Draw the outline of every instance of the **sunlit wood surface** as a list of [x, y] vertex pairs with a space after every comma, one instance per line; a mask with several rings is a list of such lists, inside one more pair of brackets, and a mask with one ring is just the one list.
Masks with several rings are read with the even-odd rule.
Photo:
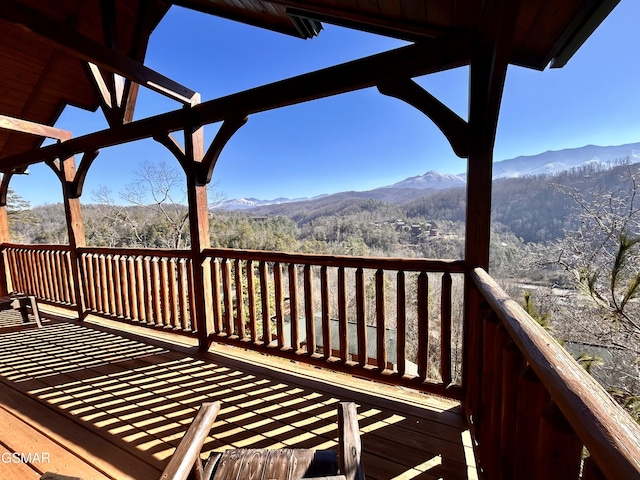
[[[337, 443], [336, 409], [338, 401], [355, 401], [358, 406], [365, 472], [369, 479], [415, 478], [426, 479], [452, 479], [477, 478], [464, 418], [457, 402], [388, 387], [326, 371], [287, 363], [225, 347], [203, 356], [194, 348], [161, 340], [146, 340], [132, 333], [117, 332], [97, 325], [45, 318], [43, 328], [12, 328], [13, 323], [22, 321], [17, 312], [1, 312], [0, 329], [0, 479], [36, 479], [47, 470], [85, 478], [156, 479], [200, 406], [204, 400], [220, 400], [223, 406], [204, 450], [223, 450], [231, 448], [334, 448]], [[14, 453], [33, 456], [17, 464]]]

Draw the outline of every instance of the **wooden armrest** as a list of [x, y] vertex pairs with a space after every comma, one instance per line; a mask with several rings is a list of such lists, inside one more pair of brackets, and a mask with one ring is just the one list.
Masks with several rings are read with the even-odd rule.
[[365, 480], [364, 471], [361, 462], [361, 442], [359, 432], [359, 427], [357, 417], [357, 412], [355, 404], [350, 402], [340, 402], [338, 409], [339, 447], [339, 461], [340, 471], [346, 478], [346, 480]]
[[200, 456], [203, 445], [220, 409], [220, 402], [207, 402], [202, 404], [196, 416], [192, 422], [159, 479], [164, 480], [186, 480], [195, 464], [200, 461]]

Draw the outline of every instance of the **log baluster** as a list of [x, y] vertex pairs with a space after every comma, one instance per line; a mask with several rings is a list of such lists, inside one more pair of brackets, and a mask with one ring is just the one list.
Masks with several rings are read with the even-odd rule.
[[154, 312], [153, 323], [158, 326], [163, 326], [163, 315], [164, 315], [162, 303], [162, 287], [160, 277], [160, 260], [157, 256], [153, 256], [151, 260], [152, 284], [151, 291], [153, 298], [153, 310]]
[[347, 313], [346, 275], [345, 268], [341, 266], [338, 269], [338, 318], [339, 326], [338, 330], [340, 355], [341, 360], [346, 363], [350, 361], [349, 354], [348, 322]]
[[405, 376], [406, 370], [406, 283], [404, 271], [399, 270], [397, 274], [397, 335], [397, 367], [398, 373], [401, 378]]
[[233, 314], [232, 291], [230, 263], [228, 258], [224, 258], [221, 263], [222, 277], [223, 302], [224, 306], [223, 315], [223, 319], [224, 333], [229, 336], [234, 335], [233, 324]]
[[173, 329], [182, 329], [180, 321], [179, 302], [178, 275], [177, 271], [179, 259], [169, 259], [168, 264], [168, 276], [169, 286], [168, 284], [169, 298], [170, 323]]
[[328, 270], [326, 265], [323, 265], [320, 270], [321, 294], [321, 314], [322, 336], [323, 355], [325, 359], [329, 359], [332, 355], [331, 328], [331, 324], [329, 304], [329, 287]]
[[114, 264], [113, 259], [114, 259], [113, 255], [105, 256], [106, 277], [108, 288], [107, 296], [108, 298], [108, 314], [112, 316], [116, 315], [115, 283], [116, 283], [115, 278]]
[[420, 272], [418, 279], [417, 297], [418, 325], [418, 345], [417, 350], [418, 357], [417, 361], [418, 367], [418, 376], [422, 382], [426, 381], [428, 374], [428, 357], [429, 335], [428, 293], [428, 276], [426, 272]]
[[273, 266], [274, 284], [275, 315], [276, 317], [276, 332], [277, 346], [281, 349], [285, 347], [286, 343], [285, 337], [284, 314], [283, 274], [282, 267], [280, 262], [275, 262]]
[[582, 451], [582, 444], [555, 403], [549, 402], [542, 410], [539, 432], [537, 466], [537, 478], [541, 480], [577, 480], [580, 472]]
[[246, 266], [247, 284], [248, 300], [249, 322], [250, 333], [252, 343], [258, 343], [259, 341], [258, 334], [255, 289], [255, 274], [253, 260], [248, 260]]
[[500, 435], [499, 462], [498, 479], [507, 480], [513, 478], [514, 460], [514, 443], [512, 438], [516, 428], [516, 411], [518, 399], [518, 384], [519, 376], [525, 365], [525, 362], [520, 351], [514, 343], [508, 340], [503, 347], [501, 371], [496, 373], [501, 374], [502, 380], [502, 409], [500, 413]]
[[137, 304], [139, 313], [138, 320], [142, 322], [147, 322], [146, 296], [145, 289], [146, 284], [144, 272], [144, 256], [137, 256], [135, 259], [135, 273], [136, 295], [139, 300]]
[[171, 327], [171, 312], [169, 292], [169, 282], [168, 259], [165, 257], [161, 257], [158, 264], [159, 268], [160, 280], [159, 284], [160, 288], [159, 293], [159, 299], [161, 307], [161, 324], [165, 327]]
[[243, 281], [242, 260], [236, 259], [234, 263], [235, 296], [236, 300], [236, 333], [240, 339], [245, 339], [245, 324], [244, 301]]
[[356, 270], [355, 286], [356, 290], [356, 312], [357, 334], [357, 346], [358, 364], [362, 367], [368, 364], [367, 341], [366, 310], [365, 281], [364, 271], [361, 267]]
[[192, 332], [197, 332], [198, 326], [196, 319], [196, 299], [194, 291], [195, 288], [194, 283], [194, 269], [193, 260], [190, 258], [186, 260], [187, 270], [188, 301], [189, 309], [189, 319]]
[[516, 416], [516, 425], [514, 441], [514, 478], [525, 480], [537, 478], [537, 456], [539, 440], [540, 420], [543, 408], [550, 400], [549, 394], [529, 365], [523, 371], [520, 376], [518, 390], [518, 402]]
[[[181, 326], [186, 331], [195, 331], [196, 325], [191, 315], [190, 299], [191, 300], [189, 279], [190, 261], [189, 259], [181, 259], [179, 263], [178, 274], [179, 297]], [[213, 269], [213, 262], [211, 261]]]
[[155, 323], [154, 320], [155, 315], [153, 301], [154, 293], [153, 291], [152, 276], [151, 257], [145, 256], [142, 260], [144, 271], [143, 279], [144, 283], [144, 295], [143, 297], [145, 305], [146, 322], [151, 325]]
[[441, 358], [441, 375], [442, 381], [445, 386], [451, 384], [452, 380], [452, 288], [452, 278], [450, 272], [445, 272], [442, 277], [441, 282], [441, 336], [440, 348]]
[[268, 275], [268, 266], [266, 262], [262, 261], [259, 264], [259, 270], [261, 293], [262, 321], [263, 337], [264, 345], [269, 345], [272, 340], [271, 324], [270, 301], [270, 297]]
[[300, 341], [298, 303], [298, 272], [297, 267], [294, 263], [290, 263], [288, 267], [289, 295], [290, 324], [291, 332], [291, 346], [294, 352], [298, 352], [300, 349]]
[[378, 269], [375, 274], [376, 308], [376, 356], [378, 371], [383, 372], [387, 366], [387, 354], [386, 343], [387, 338], [386, 333], [386, 306], [384, 286], [384, 269]]
[[316, 341], [314, 319], [313, 290], [313, 274], [311, 266], [307, 264], [304, 268], [304, 293], [305, 315], [305, 325], [306, 347], [307, 353], [310, 357], [315, 354], [316, 346]]

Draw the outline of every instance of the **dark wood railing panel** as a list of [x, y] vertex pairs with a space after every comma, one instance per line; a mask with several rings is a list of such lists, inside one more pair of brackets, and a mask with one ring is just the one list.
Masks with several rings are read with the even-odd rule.
[[[476, 350], [482, 353], [479, 377], [471, 384], [480, 386], [479, 400], [474, 391], [468, 391], [467, 407], [472, 421], [472, 430], [478, 445], [480, 463], [488, 478], [577, 479], [581, 470], [584, 478], [630, 479], [640, 478], [640, 427], [576, 361], [565, 351], [563, 347], [525, 312], [520, 305], [509, 297], [483, 269], [475, 269], [470, 278], [492, 311], [483, 323], [481, 315], [476, 317], [474, 332], [485, 332], [477, 341]], [[588, 450], [591, 459], [582, 465], [582, 446]], [[505, 441], [507, 432], [511, 432], [512, 442]], [[496, 437], [501, 440], [496, 451]], [[478, 329], [481, 322], [485, 328]]]
[[[452, 326], [459, 318], [454, 319], [452, 304], [452, 275], [462, 280], [463, 262], [450, 261], [351, 257], [221, 249], [206, 249], [204, 254], [215, 266], [212, 274], [214, 310], [219, 309], [221, 318], [210, 337], [211, 341], [234, 344], [288, 358], [297, 359], [395, 383], [399, 383], [457, 398], [461, 392], [451, 371], [459, 372], [459, 359], [453, 359]], [[428, 281], [432, 274], [437, 281]]]

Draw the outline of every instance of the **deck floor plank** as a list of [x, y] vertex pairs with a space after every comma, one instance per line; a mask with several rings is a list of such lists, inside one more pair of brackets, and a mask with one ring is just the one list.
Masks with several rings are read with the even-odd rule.
[[[331, 371], [309, 368], [226, 347], [215, 347], [210, 353], [201, 354], [195, 348], [142, 337], [91, 324], [48, 320], [42, 329], [17, 332], [0, 332], [0, 382], [4, 383], [0, 397], [0, 405], [13, 415], [18, 413], [43, 436], [54, 439], [74, 456], [82, 458], [112, 478], [154, 479], [158, 476], [203, 401], [222, 401], [222, 408], [205, 444], [205, 453], [236, 448], [336, 448], [338, 435], [336, 410], [339, 401], [354, 401], [358, 406], [365, 472], [371, 480], [411, 478], [477, 479], [461, 437], [467, 427], [458, 402], [348, 377]], [[8, 433], [0, 431], [0, 444]]]

